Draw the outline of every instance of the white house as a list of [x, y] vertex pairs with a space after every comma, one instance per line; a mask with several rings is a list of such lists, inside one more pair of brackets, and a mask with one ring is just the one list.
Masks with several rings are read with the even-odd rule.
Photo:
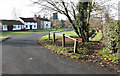
[[51, 28], [51, 22], [49, 21], [44, 21], [44, 28]]
[[42, 29], [51, 28], [51, 23], [48, 19], [44, 18], [41, 18], [39, 15], [38, 18], [36, 14], [33, 18], [26, 18], [20, 17], [20, 18], [24, 24], [24, 28], [29, 29], [27, 30], [31, 29], [29, 30], [36, 29]]
[[38, 29], [44, 29], [51, 28], [51, 22], [47, 19], [45, 18], [35, 17], [37, 21]]
[[36, 21], [32, 18], [27, 18], [19, 17], [21, 18], [24, 25], [24, 28], [29, 30], [30, 28], [30, 30], [35, 29], [37, 29], [37, 21]]
[[15, 20], [0, 20], [0, 23], [3, 25], [1, 27], [2, 31], [15, 31], [22, 30], [22, 29], [24, 25], [24, 24], [19, 21]]

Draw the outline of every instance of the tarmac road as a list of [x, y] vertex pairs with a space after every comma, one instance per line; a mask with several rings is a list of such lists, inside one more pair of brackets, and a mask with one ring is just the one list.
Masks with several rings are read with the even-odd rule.
[[37, 44], [37, 40], [45, 34], [34, 34], [32, 35], [25, 35], [13, 36], [9, 39], [2, 43], [2, 73], [5, 74], [110, 74], [113, 72], [106, 71], [102, 69], [96, 67], [92, 67], [88, 65], [81, 63], [80, 64], [70, 59], [68, 59], [64, 57], [60, 56], [56, 54], [51, 53], [50, 51], [44, 48], [40, 47], [41, 46]]

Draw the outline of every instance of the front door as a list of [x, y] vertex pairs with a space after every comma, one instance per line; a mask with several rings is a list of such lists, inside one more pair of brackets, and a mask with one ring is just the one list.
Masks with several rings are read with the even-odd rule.
[[30, 30], [32, 30], [32, 25], [30, 25]]
[[7, 25], [7, 27], [8, 31], [12, 31], [13, 29], [13, 25]]

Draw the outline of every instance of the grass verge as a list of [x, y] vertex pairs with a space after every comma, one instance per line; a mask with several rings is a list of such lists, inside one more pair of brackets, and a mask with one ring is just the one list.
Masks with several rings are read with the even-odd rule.
[[[119, 58], [114, 55], [113, 55], [108, 52], [107, 52], [102, 48], [105, 48], [101, 45], [103, 44], [97, 41], [93, 41], [88, 43], [84, 45], [83, 45], [80, 43], [79, 42], [78, 49], [78, 53], [74, 53], [73, 50], [74, 50], [73, 45], [75, 43], [71, 42], [66, 42], [66, 45], [70, 45], [70, 47], [64, 47], [60, 46], [62, 45], [62, 43], [58, 41], [55, 42], [57, 43], [53, 43], [52, 40], [48, 40], [48, 35], [44, 36], [39, 40], [39, 42], [40, 44], [45, 47], [60, 55], [64, 55], [65, 57], [69, 57], [75, 59], [80, 59], [82, 61], [96, 63], [103, 67], [108, 67], [109, 65], [109, 69], [114, 66], [116, 67], [118, 64]], [[71, 32], [62, 32], [65, 34], [69, 36], [76, 36], [76, 35], [73, 31]], [[61, 37], [62, 36], [57, 36], [56, 39], [57, 40], [57, 37]], [[51, 37], [52, 39], [52, 34]]]
[[1, 36], [0, 37], [0, 41], [5, 39], [8, 38], [10, 37], [8, 36], [3, 36], [5, 37]]
[[60, 28], [56, 30], [55, 28], [52, 28], [48, 29], [42, 29], [32, 30], [30, 31], [40, 32], [44, 33], [42, 32], [47, 32], [51, 31], [52, 32], [56, 32], [63, 31], [61, 27], [61, 30]]
[[23, 35], [32, 34], [36, 34], [45, 33], [51, 31], [52, 32], [57, 31], [58, 32], [63, 30], [59, 29], [56, 29], [58, 30], [52, 29], [44, 29], [40, 30], [36, 30], [24, 31], [13, 31], [9, 32], [11, 31], [1, 32], [1, 36], [6, 37], [6, 36], [10, 36]]
[[99, 31], [95, 36], [95, 37], [90, 40], [92, 41], [100, 41], [102, 38], [102, 31], [100, 29]]
[[98, 55], [107, 60], [110, 60], [116, 62], [120, 61], [120, 59], [117, 55], [117, 53], [115, 54], [110, 54], [112, 53], [106, 50], [108, 49], [104, 48], [103, 49], [98, 51]]

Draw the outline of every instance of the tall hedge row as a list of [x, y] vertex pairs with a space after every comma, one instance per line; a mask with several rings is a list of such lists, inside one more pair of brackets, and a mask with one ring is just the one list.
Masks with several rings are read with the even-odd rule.
[[120, 22], [116, 22], [114, 23], [106, 23], [103, 27], [103, 28], [104, 42], [106, 47], [108, 51], [112, 51], [112, 53], [120, 53]]

